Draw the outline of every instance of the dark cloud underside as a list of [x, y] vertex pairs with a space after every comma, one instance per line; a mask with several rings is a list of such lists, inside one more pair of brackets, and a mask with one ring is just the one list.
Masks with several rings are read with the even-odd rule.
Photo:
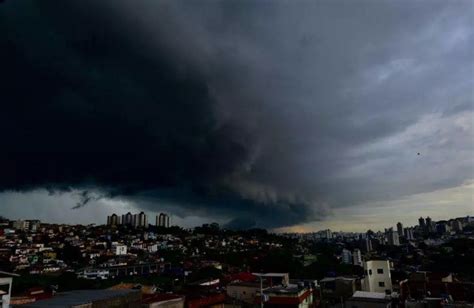
[[[468, 158], [473, 144], [466, 141], [470, 133], [462, 124], [441, 130], [435, 127], [450, 117], [464, 118], [472, 109], [472, 69], [465, 63], [472, 63], [472, 7], [467, 0], [448, 5], [441, 1], [408, 3], [362, 1], [362, 5], [346, 2], [265, 2], [119, 1], [5, 1], [0, 6], [0, 137], [3, 149], [0, 153], [0, 190], [28, 190], [45, 187], [53, 191], [84, 189], [80, 205], [91, 201], [90, 189], [111, 197], [119, 196], [132, 199], [151, 209], [161, 203], [173, 203], [177, 212], [192, 211], [233, 219], [228, 226], [285, 226], [322, 219], [330, 207], [394, 197], [456, 185], [473, 175]], [[413, 141], [404, 133], [419, 122], [427, 133], [418, 138], [413, 153], [429, 149], [436, 154], [423, 156], [424, 160], [408, 155], [407, 148]], [[448, 147], [436, 143], [441, 137], [449, 139], [457, 150], [457, 162], [446, 163], [446, 170], [435, 170], [430, 166], [449, 161], [453, 154]], [[434, 180], [419, 181], [419, 173]], [[399, 141], [399, 149], [390, 148]]]

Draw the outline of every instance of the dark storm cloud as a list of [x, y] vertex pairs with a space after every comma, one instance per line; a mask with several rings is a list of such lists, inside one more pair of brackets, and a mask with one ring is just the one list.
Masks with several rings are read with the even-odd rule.
[[[187, 213], [233, 218], [229, 225], [287, 226], [323, 218], [332, 206], [345, 206], [370, 200], [382, 200], [456, 185], [472, 176], [470, 130], [462, 123], [472, 108], [472, 6], [468, 1], [446, 2], [351, 2], [310, 1], [288, 2], [245, 2], [139, 1], [9, 1], [0, 5], [0, 64], [2, 69], [0, 127], [3, 150], [0, 154], [0, 190], [26, 190], [43, 187], [56, 191], [83, 189], [78, 206], [86, 205], [92, 198], [125, 196], [151, 209], [162, 203], [172, 204], [173, 210], [183, 216]], [[413, 154], [422, 151], [423, 160]]]

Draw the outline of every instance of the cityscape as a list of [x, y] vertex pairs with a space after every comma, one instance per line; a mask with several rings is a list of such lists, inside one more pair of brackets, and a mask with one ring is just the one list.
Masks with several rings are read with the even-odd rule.
[[369, 230], [365, 233], [341, 232], [326, 230], [309, 233], [271, 233], [263, 229], [253, 229], [237, 231], [221, 228], [216, 222], [189, 229], [170, 224], [170, 216], [164, 212], [156, 215], [154, 224], [149, 223], [147, 215], [142, 212], [134, 214], [129, 212], [123, 215], [113, 214], [106, 217], [106, 225], [81, 225], [49, 224], [36, 220], [9, 220], [3, 217], [0, 222], [0, 283], [5, 283], [2, 289], [9, 292], [2, 297], [12, 305], [31, 307], [48, 307], [71, 301], [79, 304], [89, 297], [92, 303], [119, 302], [138, 307], [154, 307], [171, 305], [175, 307], [201, 307], [216, 306], [248, 307], [261, 304], [272, 307], [350, 307], [436, 307], [471, 307], [474, 300], [474, 217], [469, 216], [437, 221], [420, 217], [418, 225], [404, 227], [402, 221], [382, 231]]
[[474, 0], [0, 0], [0, 308], [474, 308]]

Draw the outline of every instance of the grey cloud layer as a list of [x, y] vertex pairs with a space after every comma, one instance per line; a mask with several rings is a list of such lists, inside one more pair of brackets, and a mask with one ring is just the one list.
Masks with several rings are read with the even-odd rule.
[[[25, 6], [33, 16], [19, 16], [20, 5], [6, 2], [0, 9], [4, 29], [9, 32], [13, 45], [37, 63], [56, 64], [44, 59], [46, 53], [63, 60], [57, 69], [73, 83], [83, 79], [89, 85], [69, 92], [63, 83], [58, 95], [51, 95], [72, 112], [100, 112], [92, 123], [109, 122], [119, 126], [118, 133], [95, 124], [95, 130], [72, 130], [74, 138], [87, 139], [98, 130], [101, 137], [116, 136], [121, 148], [84, 161], [95, 167], [82, 172], [72, 168], [70, 177], [35, 179], [30, 186], [55, 185], [97, 186], [108, 193], [128, 196], [150, 209], [161, 202], [173, 203], [176, 212], [234, 218], [233, 224], [257, 225], [269, 227], [291, 225], [323, 218], [332, 208], [455, 186], [473, 176], [472, 112], [473, 108], [473, 10], [471, 1], [446, 2], [442, 1], [419, 2], [333, 1], [262, 2], [116, 1], [65, 1], [61, 8], [47, 1]], [[41, 20], [40, 15], [50, 20], [44, 28], [60, 35], [45, 47], [33, 39], [32, 20]], [[64, 34], [87, 38], [92, 32], [97, 38], [89, 49], [76, 51], [79, 46], [58, 44]], [[69, 17], [75, 23], [85, 19], [80, 10], [96, 15], [84, 20], [94, 23], [85, 29], [59, 30]], [[93, 140], [92, 148], [85, 141], [86, 155], [103, 154], [104, 147]], [[146, 164], [130, 163], [130, 155], [116, 155], [128, 148]], [[16, 38], [12, 26], [19, 21], [26, 28], [17, 30], [32, 36]], [[28, 187], [19, 179], [16, 184], [2, 178], [3, 186], [9, 188]], [[42, 56], [29, 55], [27, 49], [37, 45]], [[56, 116], [65, 116], [55, 105], [50, 111]], [[115, 36], [111, 44], [102, 43], [101, 38]], [[162, 79], [162, 90], [156, 88], [153, 81]], [[132, 172], [118, 181], [121, 170]], [[134, 153], [145, 151], [163, 159]], [[151, 179], [153, 173], [160, 173], [159, 180]], [[43, 147], [39, 141], [33, 152]], [[71, 166], [67, 161], [57, 167]], [[120, 163], [110, 165], [109, 159]], [[76, 154], [77, 161], [85, 158]], [[178, 94], [185, 91], [196, 94]], [[160, 146], [142, 146], [148, 143]]]

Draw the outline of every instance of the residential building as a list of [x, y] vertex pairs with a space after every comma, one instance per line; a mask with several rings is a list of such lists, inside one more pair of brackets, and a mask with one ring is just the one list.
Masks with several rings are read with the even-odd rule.
[[388, 245], [393, 246], [398, 246], [400, 245], [399, 236], [398, 232], [393, 230], [393, 228], [390, 228], [386, 230], [385, 235], [387, 239], [388, 243]]
[[353, 256], [353, 264], [358, 266], [362, 266], [362, 258], [361, 251], [358, 249], [354, 249], [352, 256]]
[[[259, 281], [236, 281], [238, 282], [233, 282], [227, 285], [226, 291], [228, 296], [234, 300], [239, 302], [243, 302], [249, 304], [254, 304], [257, 293], [260, 292], [261, 285]], [[262, 287], [266, 288], [268, 287], [267, 283], [263, 284], [262, 282]]]
[[156, 226], [168, 228], [170, 225], [170, 218], [167, 214], [163, 213], [161, 213], [157, 216], [156, 217]]
[[365, 252], [371, 252], [373, 249], [372, 245], [372, 241], [370, 237], [368, 236], [367, 236], [364, 241], [364, 244]]
[[429, 217], [427, 217], [425, 221], [426, 223], [426, 228], [428, 232], [434, 232], [435, 229], [434, 224], [431, 218]]
[[454, 231], [463, 231], [463, 224], [461, 220], [459, 219], [454, 219], [453, 221], [452, 219], [451, 226]]
[[127, 225], [132, 225], [133, 223], [133, 216], [130, 212], [126, 213], [128, 214], [122, 215], [122, 224]]
[[323, 233], [323, 238], [330, 239], [332, 239], [333, 236], [331, 231], [330, 229], [327, 229], [322, 231]]
[[147, 216], [143, 211], [138, 214], [134, 214], [132, 220], [132, 225], [136, 228], [143, 228], [148, 226], [148, 223]]
[[320, 281], [321, 299], [324, 303], [341, 303], [341, 299], [347, 299], [353, 295], [356, 290], [357, 286], [357, 279], [350, 277], [325, 277]]
[[443, 235], [441, 234], [446, 234], [450, 233], [451, 229], [451, 228], [447, 221], [438, 221], [436, 224], [436, 231], [437, 233]]
[[17, 274], [5, 272], [0, 271], [0, 307], [3, 308], [9, 308], [10, 306], [11, 293], [12, 287], [13, 277], [18, 277], [19, 275]]
[[112, 245], [112, 249], [115, 255], [127, 255], [127, 246], [125, 245], [119, 244], [115, 244], [117, 245]]
[[426, 223], [424, 218], [422, 217], [421, 216], [418, 220], [419, 222], [419, 226], [422, 231], [425, 231], [426, 229]]
[[107, 217], [107, 225], [114, 226], [116, 226], [120, 224], [120, 217], [114, 213], [115, 214], [111, 214], [113, 215]]
[[364, 291], [372, 292], [387, 293], [392, 293], [392, 285], [390, 269], [390, 264], [388, 260], [372, 260], [364, 262], [364, 270], [366, 275], [362, 284]]
[[404, 228], [404, 232], [405, 238], [409, 241], [416, 239], [414, 237], [414, 232], [413, 228], [409, 227], [411, 228]]
[[312, 289], [303, 286], [293, 285], [287, 286], [281, 286], [271, 287], [263, 290], [263, 296], [258, 297], [257, 303], [259, 303], [261, 299], [265, 299], [265, 305], [270, 307], [299, 308], [305, 308], [312, 307], [313, 301], [313, 294]]
[[148, 223], [147, 216], [143, 211], [138, 214], [138, 226], [141, 227], [147, 227]]
[[343, 249], [342, 252], [342, 263], [347, 264], [352, 264], [352, 255], [351, 251], [347, 249]]
[[400, 222], [398, 222], [397, 225], [397, 229], [398, 235], [399, 237], [403, 237], [404, 236], [403, 229], [403, 224]]
[[28, 222], [25, 220], [17, 220], [13, 222], [13, 229], [18, 230], [24, 230], [22, 231], [28, 230]]

